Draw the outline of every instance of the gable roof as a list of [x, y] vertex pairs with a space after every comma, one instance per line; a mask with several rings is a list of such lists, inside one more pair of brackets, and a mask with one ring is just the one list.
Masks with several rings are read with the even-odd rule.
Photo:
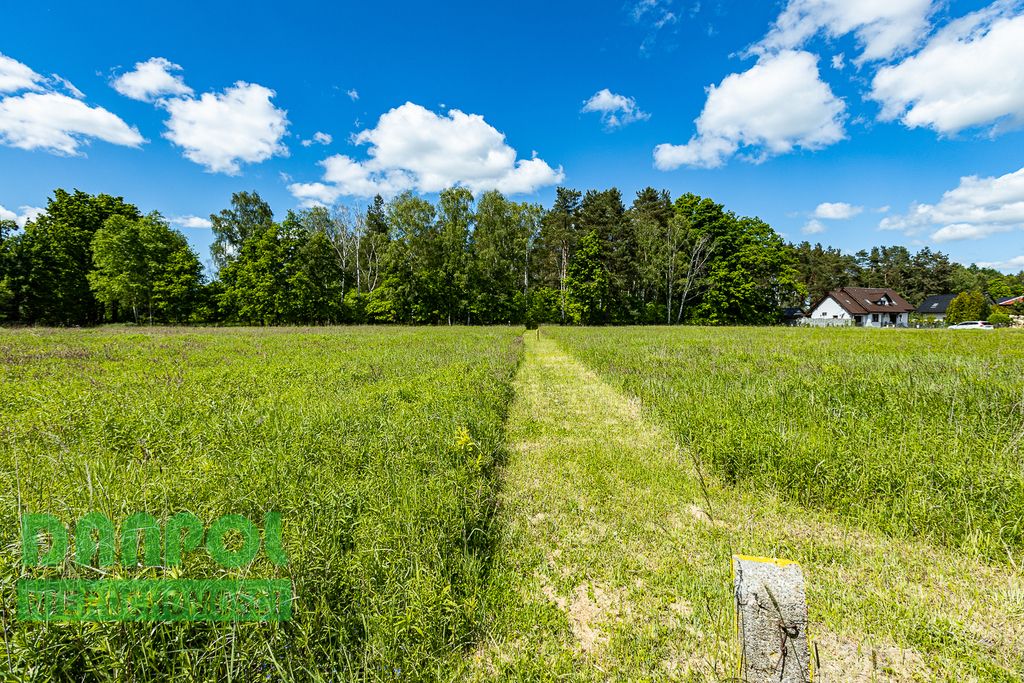
[[950, 304], [957, 296], [953, 294], [944, 294], [940, 295], [928, 296], [915, 311], [920, 314], [945, 314]]
[[1017, 304], [1024, 303], [1024, 295], [1020, 295], [1022, 296], [1010, 297], [1001, 299], [996, 302], [997, 305], [1004, 306], [1008, 306]]
[[829, 292], [821, 301], [817, 302], [813, 308], [817, 308], [825, 299], [831, 297], [845, 310], [852, 315], [861, 315], [873, 313], [909, 313], [915, 309], [891, 288], [884, 288], [843, 287]]

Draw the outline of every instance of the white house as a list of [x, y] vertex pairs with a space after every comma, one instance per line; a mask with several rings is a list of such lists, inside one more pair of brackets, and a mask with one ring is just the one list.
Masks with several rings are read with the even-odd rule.
[[908, 326], [910, 313], [915, 309], [893, 290], [888, 288], [871, 288], [845, 287], [836, 290], [832, 290], [813, 306], [806, 320], [807, 324], [818, 326], [904, 327]]

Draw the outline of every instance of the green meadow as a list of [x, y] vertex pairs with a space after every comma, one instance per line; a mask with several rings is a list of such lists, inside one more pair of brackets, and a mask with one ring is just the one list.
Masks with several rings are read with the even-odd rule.
[[[698, 328], [344, 328], [127, 328], [0, 330], [0, 679], [50, 681], [731, 680], [737, 671], [729, 560], [734, 552], [799, 560], [807, 580], [811, 633], [821, 653], [817, 681], [1019, 681], [1024, 675], [1024, 581], [1019, 570], [1024, 546], [1024, 372], [1024, 335], [1018, 333], [840, 329]], [[54, 568], [22, 566], [19, 516], [49, 512], [69, 526], [91, 511], [119, 522], [140, 511], [163, 521], [183, 511], [209, 522], [224, 514], [241, 514], [259, 523], [269, 511], [281, 514], [286, 565], [273, 564], [263, 552], [242, 568], [223, 568], [201, 552], [188, 553], [182, 566], [86, 566], [69, 556]], [[17, 618], [16, 581], [25, 578], [189, 578], [288, 579], [293, 586], [292, 618], [279, 623], [31, 623]]]
[[800, 505], [833, 510], [868, 527], [907, 537], [916, 536], [999, 560], [1020, 556], [1024, 543], [1024, 334], [1008, 330], [998, 333], [939, 330], [872, 331], [853, 329], [756, 328], [723, 330], [660, 328], [602, 329], [551, 329], [550, 333], [560, 344], [607, 380], [640, 398], [705, 467], [727, 482], [774, 491]]
[[[5, 661], [16, 680], [287, 680], [390, 679], [451, 669], [450, 659], [474, 641], [481, 615], [481, 596], [490, 564], [496, 497], [493, 469], [503, 456], [503, 426], [521, 343], [517, 329], [337, 329], [0, 331], [0, 581], [2, 585]], [[242, 514], [259, 523], [270, 510], [281, 513], [287, 566], [275, 568], [261, 552], [254, 564], [228, 573], [202, 553], [191, 553], [178, 571], [184, 577], [285, 578], [292, 580], [295, 597], [292, 620], [279, 624], [26, 624], [14, 619], [14, 582], [20, 575], [19, 512], [52, 513], [70, 525], [87, 512], [100, 511], [116, 522], [142, 510], [161, 520], [185, 510], [208, 523], [226, 513]], [[99, 578], [99, 572], [69, 561], [52, 572], [66, 578]], [[116, 577], [164, 577], [172, 570], [119, 567]]]

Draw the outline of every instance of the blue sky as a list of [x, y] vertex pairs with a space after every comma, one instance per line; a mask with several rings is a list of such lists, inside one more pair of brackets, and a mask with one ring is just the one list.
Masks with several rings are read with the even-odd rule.
[[242, 13], [233, 4], [184, 2], [173, 5], [93, 3], [8, 3], [3, 12], [7, 30], [0, 44], [0, 217], [27, 217], [57, 187], [112, 193], [173, 218], [206, 259], [211, 235], [200, 219], [227, 206], [232, 191], [257, 189], [282, 217], [287, 209], [316, 202], [365, 204], [364, 194], [412, 189], [430, 195], [447, 183], [503, 190], [518, 199], [549, 203], [558, 183], [582, 189], [618, 186], [628, 201], [643, 186], [707, 195], [741, 214], [761, 216], [792, 241], [810, 239], [851, 251], [879, 244], [937, 247], [963, 262], [984, 262], [1012, 271], [1024, 269], [1024, 10], [1020, 2], [789, 0], [775, 3], [636, 0], [623, 3], [249, 3]]

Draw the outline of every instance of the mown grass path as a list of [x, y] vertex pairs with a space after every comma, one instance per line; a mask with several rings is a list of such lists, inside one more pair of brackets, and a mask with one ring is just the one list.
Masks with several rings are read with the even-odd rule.
[[1014, 567], [989, 565], [922, 543], [899, 541], [853, 528], [829, 515], [794, 508], [772, 496], [721, 486], [706, 476], [668, 432], [649, 419], [640, 403], [609, 386], [542, 334], [528, 333], [508, 428], [512, 451], [502, 479], [503, 531], [492, 576], [491, 618], [466, 674], [471, 679], [536, 680], [727, 680], [735, 675], [736, 649], [733, 632], [729, 559], [732, 552], [785, 557], [801, 561], [807, 579], [812, 633], [823, 659], [817, 681], [957, 680], [1016, 681], [1024, 671], [1024, 583]]

